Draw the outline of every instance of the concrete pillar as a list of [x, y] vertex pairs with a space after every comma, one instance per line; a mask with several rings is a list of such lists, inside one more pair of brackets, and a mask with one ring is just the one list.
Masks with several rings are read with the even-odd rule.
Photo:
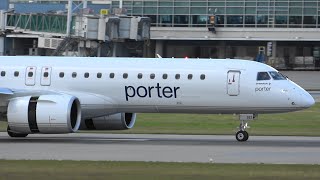
[[158, 54], [163, 57], [164, 56], [163, 52], [164, 54], [164, 41], [158, 40], [156, 42], [155, 52], [155, 56], [154, 54], [155, 58], [157, 53]]
[[5, 51], [5, 35], [1, 35], [3, 31], [4, 33], [5, 31], [5, 12], [4, 10], [0, 10], [0, 56], [3, 56]]
[[112, 53], [112, 57], [117, 57], [117, 54], [118, 44], [119, 43], [115, 42], [113, 43], [113, 47], [112, 51], [113, 49]]
[[71, 28], [72, 14], [72, 6], [73, 0], [68, 0], [68, 8], [67, 12], [68, 10], [67, 17], [67, 23], [66, 36], [69, 37], [71, 32]]
[[273, 41], [272, 44], [272, 58], [276, 58], [277, 56], [277, 41]]
[[0, 37], [0, 56], [1, 56], [5, 55], [5, 50], [4, 41], [4, 37]]
[[149, 42], [145, 42], [144, 45], [143, 53], [143, 57], [154, 58], [154, 52], [155, 54], [154, 47], [155, 47], [153, 41], [150, 40]]
[[102, 46], [101, 48], [102, 44], [100, 43], [97, 50], [97, 57], [101, 57], [101, 52]]
[[83, 9], [86, 9], [87, 7], [87, 0], [83, 0]]
[[123, 0], [119, 0], [119, 8], [122, 8], [123, 6]]
[[225, 59], [226, 57], [226, 42], [225, 41], [221, 41], [219, 44], [219, 46], [217, 48], [218, 52], [216, 53], [219, 55], [217, 55], [219, 59]]

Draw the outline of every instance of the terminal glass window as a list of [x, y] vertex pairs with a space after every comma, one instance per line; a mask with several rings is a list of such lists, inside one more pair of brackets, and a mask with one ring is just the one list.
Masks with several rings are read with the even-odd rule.
[[174, 18], [174, 24], [177, 26], [188, 26], [189, 22], [189, 16], [180, 15], [176, 15]]
[[293, 27], [291, 28], [297, 27], [301, 27], [302, 23], [302, 16], [290, 16], [289, 19], [289, 27]]
[[[275, 27], [284, 28], [309, 28], [320, 27], [320, 21], [318, 20], [320, 17], [320, 4], [318, 0], [140, 0], [123, 0], [123, 6], [127, 11], [128, 15], [141, 16], [147, 16], [151, 18], [151, 25], [159, 27], [207, 27], [212, 26], [208, 20], [209, 17], [215, 15], [215, 27], [252, 27], [263, 28], [267, 27], [271, 28]], [[112, 8], [119, 8], [119, 1], [115, 0], [112, 0]]]
[[309, 28], [314, 28], [316, 24], [316, 16], [305, 16], [303, 20], [304, 27]]
[[175, 14], [189, 14], [189, 8], [187, 7], [175, 7], [174, 10]]
[[153, 7], [145, 7], [143, 11], [144, 14], [157, 14], [157, 8]]
[[226, 26], [231, 27], [242, 27], [243, 25], [243, 16], [236, 16], [230, 15], [232, 16], [227, 16], [227, 23], [228, 25]]
[[159, 18], [159, 25], [164, 27], [168, 27], [172, 26], [172, 15], [160, 15]]
[[275, 20], [276, 27], [287, 27], [287, 18], [289, 17], [285, 16], [277, 16], [276, 15]]
[[208, 20], [208, 16], [198, 15], [193, 15], [192, 18], [192, 24], [195, 26], [201, 25], [205, 25], [206, 24]]
[[255, 16], [245, 16], [245, 21], [246, 27], [254, 27], [256, 21], [254, 20], [256, 19]]

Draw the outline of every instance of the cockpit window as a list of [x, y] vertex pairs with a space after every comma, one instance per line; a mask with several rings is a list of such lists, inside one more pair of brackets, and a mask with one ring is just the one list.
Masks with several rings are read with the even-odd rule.
[[287, 78], [285, 76], [278, 72], [274, 71], [271, 71], [269, 72], [273, 79], [276, 80], [286, 80]]
[[270, 80], [271, 79], [269, 74], [267, 73], [269, 72], [258, 72], [257, 79], [258, 81], [265, 80]]

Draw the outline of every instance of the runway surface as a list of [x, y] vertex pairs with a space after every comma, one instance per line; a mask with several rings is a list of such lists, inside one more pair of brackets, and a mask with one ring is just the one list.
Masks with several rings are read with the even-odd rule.
[[57, 135], [31, 135], [26, 138], [16, 139], [8, 137], [6, 133], [0, 133], [0, 159], [24, 159], [41, 160], [45, 159], [66, 160], [96, 160], [125, 161], [150, 161], [173, 162], [202, 162], [225, 163], [248, 163], [303, 164], [320, 164], [320, 137], [295, 137], [273, 136], [251, 136], [248, 142], [237, 142], [234, 136], [198, 135], [153, 135], [147, 134], [143, 135], [135, 134], [90, 134], [84, 133]]

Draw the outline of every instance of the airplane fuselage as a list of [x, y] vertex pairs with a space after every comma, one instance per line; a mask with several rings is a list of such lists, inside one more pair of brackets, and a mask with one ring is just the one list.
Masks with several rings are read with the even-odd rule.
[[[83, 118], [91, 118], [121, 112], [181, 113], [207, 113], [212, 114], [219, 113], [226, 114], [231, 113], [242, 114], [249, 113], [256, 114], [294, 111], [305, 108], [314, 103], [312, 97], [300, 87], [289, 80], [257, 80], [257, 72], [275, 72], [276, 70], [264, 64], [250, 61], [236, 60], [172, 59], [122, 58], [98, 58], [54, 57], [0, 57], [0, 87], [5, 87], [16, 91], [15, 97], [23, 96], [32, 91], [34, 95], [38, 90], [40, 94], [64, 93], [76, 96], [80, 100]], [[10, 99], [3, 96], [1, 107], [6, 107]]]

